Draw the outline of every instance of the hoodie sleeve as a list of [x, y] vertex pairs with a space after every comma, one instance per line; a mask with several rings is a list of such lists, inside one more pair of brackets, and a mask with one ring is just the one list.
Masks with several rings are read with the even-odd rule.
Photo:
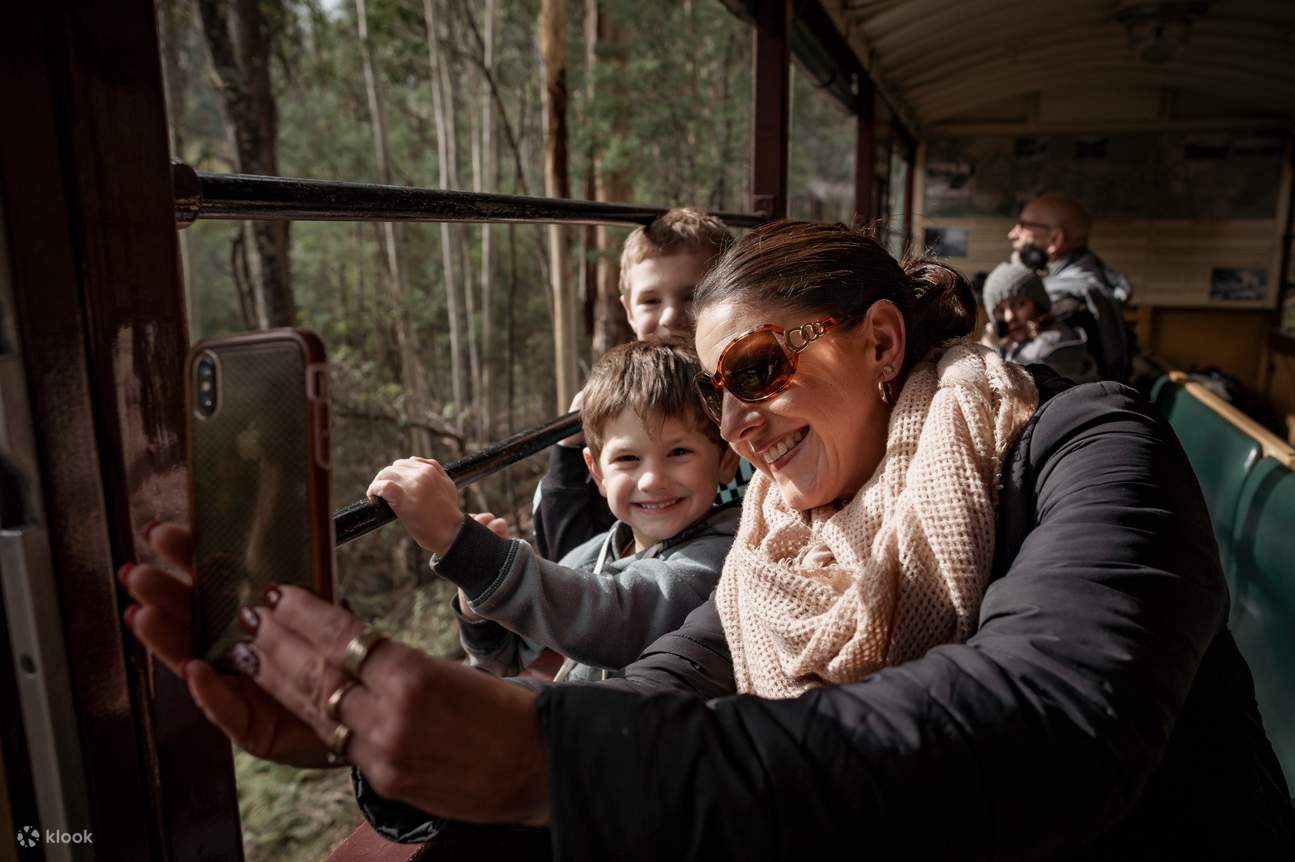
[[517, 675], [538, 658], [543, 651], [543, 647], [529, 641], [490, 619], [469, 619], [462, 613], [457, 594], [450, 602], [459, 628], [460, 643], [469, 658], [471, 666], [480, 668], [496, 676], [504, 677]]
[[433, 570], [464, 589], [471, 609], [510, 630], [582, 663], [609, 669], [620, 669], [634, 660], [648, 644], [679, 627], [691, 611], [706, 601], [718, 580], [732, 537], [718, 534], [703, 535], [677, 548], [666, 558], [636, 559], [620, 570], [598, 575], [542, 560], [526, 542], [501, 539], [468, 518], [457, 540], [443, 558], [433, 558]]

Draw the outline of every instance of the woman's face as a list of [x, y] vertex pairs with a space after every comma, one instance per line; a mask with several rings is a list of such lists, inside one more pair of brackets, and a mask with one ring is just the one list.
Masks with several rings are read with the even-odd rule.
[[[884, 453], [890, 408], [881, 401], [877, 381], [893, 379], [903, 361], [903, 319], [892, 303], [874, 303], [863, 323], [851, 330], [834, 329], [800, 353], [798, 368], [788, 387], [769, 400], [748, 404], [724, 392], [721, 433], [736, 451], [776, 483], [785, 503], [803, 511], [853, 496], [868, 481]], [[707, 306], [697, 319], [696, 346], [704, 370], [713, 373], [721, 353], [733, 338], [754, 327], [772, 323], [790, 329], [824, 316], [778, 308], [752, 309], [729, 304]]]

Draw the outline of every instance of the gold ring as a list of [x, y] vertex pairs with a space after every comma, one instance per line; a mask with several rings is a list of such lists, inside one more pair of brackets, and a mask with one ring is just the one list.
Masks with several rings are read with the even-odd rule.
[[348, 678], [332, 692], [326, 703], [325, 714], [331, 720], [336, 722], [340, 720], [340, 705], [343, 698], [348, 691], [359, 683], [353, 678]]
[[358, 679], [360, 675], [361, 668], [374, 646], [381, 641], [387, 639], [387, 635], [374, 627], [366, 625], [362, 631], [349, 641], [345, 649], [343, 668], [349, 675]]
[[327, 761], [329, 765], [336, 765], [344, 760], [344, 753], [352, 734], [352, 729], [346, 725], [339, 723], [336, 727], [330, 740]]

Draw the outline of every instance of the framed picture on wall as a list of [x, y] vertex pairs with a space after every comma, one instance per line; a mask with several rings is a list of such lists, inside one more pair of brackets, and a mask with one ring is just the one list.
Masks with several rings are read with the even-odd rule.
[[968, 257], [969, 229], [961, 228], [924, 228], [924, 246], [929, 254], [935, 257]]
[[1211, 272], [1209, 299], [1217, 301], [1251, 301], [1264, 299], [1267, 291], [1267, 273], [1264, 269], [1250, 268], [1215, 267]]

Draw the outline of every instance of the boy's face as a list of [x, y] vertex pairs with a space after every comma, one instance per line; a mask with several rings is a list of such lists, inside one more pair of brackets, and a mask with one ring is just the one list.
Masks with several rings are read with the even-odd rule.
[[731, 481], [738, 465], [737, 455], [727, 445], [723, 449], [698, 429], [677, 419], [667, 419], [653, 438], [644, 423], [632, 410], [626, 409], [606, 426], [602, 450], [595, 461], [589, 448], [584, 449], [584, 457], [591, 473], [615, 516], [630, 525], [635, 538], [635, 552], [675, 535], [704, 516], [714, 502], [717, 486]]
[[691, 302], [694, 289], [705, 273], [706, 267], [712, 256], [709, 252], [697, 252], [648, 257], [631, 267], [627, 279], [628, 288], [620, 297], [629, 322], [639, 340], [662, 340], [688, 334], [691, 330]]

